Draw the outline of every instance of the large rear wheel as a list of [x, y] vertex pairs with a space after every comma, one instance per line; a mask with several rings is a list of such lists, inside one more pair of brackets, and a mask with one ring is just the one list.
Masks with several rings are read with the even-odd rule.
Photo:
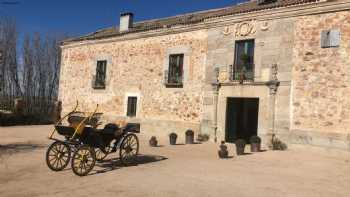
[[138, 137], [134, 134], [127, 134], [123, 139], [121, 144], [119, 154], [121, 163], [124, 165], [131, 165], [135, 163], [139, 150], [139, 142]]
[[69, 164], [71, 157], [71, 150], [68, 144], [62, 142], [56, 141], [50, 145], [46, 153], [46, 161], [47, 165], [51, 170], [56, 171], [61, 171]]
[[71, 165], [73, 171], [76, 175], [81, 176], [85, 176], [94, 168], [96, 161], [95, 151], [94, 149], [89, 147], [89, 146], [88, 146], [85, 145], [81, 146], [73, 153]]

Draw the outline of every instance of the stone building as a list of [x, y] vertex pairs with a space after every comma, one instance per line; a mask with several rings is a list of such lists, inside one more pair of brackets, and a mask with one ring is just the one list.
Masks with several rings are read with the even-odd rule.
[[350, 150], [350, 2], [346, 0], [255, 0], [229, 7], [159, 19], [139, 22], [133, 22], [133, 13], [125, 13], [120, 16], [120, 25], [100, 30], [88, 35], [67, 40], [62, 43], [62, 60], [59, 97], [63, 104], [63, 111], [69, 111], [78, 99], [85, 110], [92, 111], [97, 103], [101, 106], [99, 110], [104, 113], [109, 121], [125, 118], [129, 121], [140, 122], [142, 132], [152, 135], [167, 135], [171, 132], [177, 132], [182, 137], [187, 129], [191, 129], [198, 133], [209, 134], [213, 140], [225, 140], [231, 143], [238, 138], [248, 138], [253, 135], [260, 135], [266, 143], [274, 133], [288, 143], [302, 143]]

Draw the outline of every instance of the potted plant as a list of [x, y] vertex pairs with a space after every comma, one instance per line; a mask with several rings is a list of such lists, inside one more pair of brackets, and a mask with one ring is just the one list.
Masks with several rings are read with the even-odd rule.
[[243, 66], [240, 71], [239, 74], [239, 80], [242, 85], [243, 83], [243, 82], [246, 78], [245, 73], [246, 75], [246, 69], [250, 61], [250, 56], [249, 58], [248, 54], [245, 53], [241, 55], [240, 58], [243, 64]]
[[224, 158], [228, 158], [228, 153], [227, 146], [226, 146], [224, 141], [222, 141], [220, 146], [220, 150], [218, 152], [219, 158], [224, 159]]
[[208, 134], [198, 134], [197, 141], [201, 142], [205, 142], [209, 141], [210, 137]]
[[251, 152], [260, 152], [261, 148], [261, 138], [257, 136], [252, 136], [250, 139], [251, 148]]
[[271, 142], [272, 150], [280, 150], [282, 151], [287, 150], [288, 147], [286, 143], [283, 142], [278, 138], [274, 135], [273, 134]]
[[186, 136], [186, 144], [194, 144], [194, 132], [191, 130], [187, 130], [185, 134]]
[[150, 146], [153, 147], [157, 147], [158, 143], [158, 142], [155, 136], [152, 136], [150, 140], [149, 141]]
[[235, 141], [236, 149], [237, 156], [238, 155], [244, 155], [244, 153], [246, 142], [244, 139], [239, 139]]
[[177, 135], [176, 133], [173, 133], [169, 134], [170, 145], [176, 145]]

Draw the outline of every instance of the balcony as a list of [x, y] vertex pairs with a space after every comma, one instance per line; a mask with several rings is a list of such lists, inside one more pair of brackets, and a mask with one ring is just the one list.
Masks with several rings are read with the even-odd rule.
[[97, 76], [93, 76], [92, 84], [92, 88], [95, 89], [104, 89], [106, 88], [106, 84], [104, 79], [100, 79], [95, 77]]
[[230, 81], [235, 82], [243, 83], [248, 82], [254, 82], [255, 68], [256, 67], [252, 64], [253, 65], [248, 65], [244, 67], [239, 67], [231, 65], [230, 66], [229, 71]]
[[179, 73], [175, 74], [171, 74], [167, 71], [169, 70], [165, 70], [164, 75], [164, 83], [167, 88], [182, 88], [183, 86], [183, 76], [178, 74]]

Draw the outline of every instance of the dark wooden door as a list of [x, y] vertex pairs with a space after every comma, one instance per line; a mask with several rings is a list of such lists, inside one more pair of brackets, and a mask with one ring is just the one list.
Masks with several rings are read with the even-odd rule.
[[238, 139], [245, 139], [248, 144], [250, 136], [257, 135], [258, 125], [258, 121], [259, 99], [257, 98], [227, 98], [226, 125], [226, 142], [234, 142]]

